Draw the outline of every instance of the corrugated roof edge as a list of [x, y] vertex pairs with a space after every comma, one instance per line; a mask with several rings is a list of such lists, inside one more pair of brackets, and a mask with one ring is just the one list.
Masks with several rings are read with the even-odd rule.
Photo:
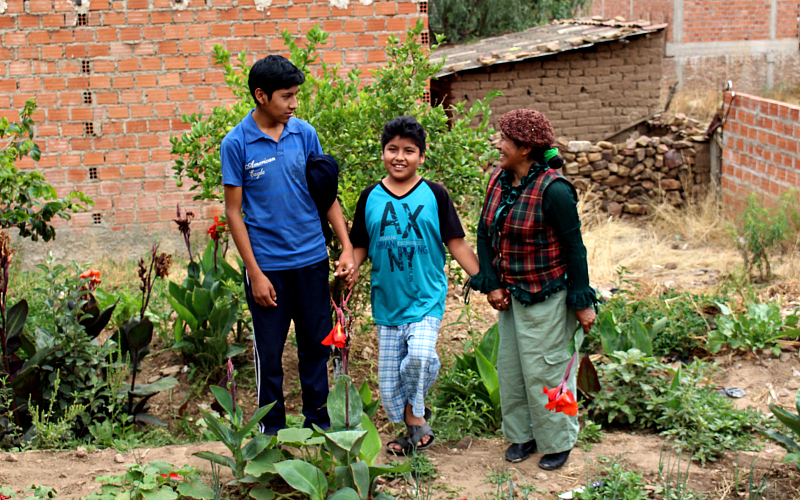
[[[434, 78], [439, 78], [460, 72], [500, 64], [512, 63], [548, 57], [557, 54], [580, 50], [602, 43], [607, 43], [623, 39], [633, 38], [663, 30], [668, 27], [667, 23], [651, 25], [646, 21], [626, 21], [618, 19], [604, 20], [594, 18], [588, 19], [556, 20], [547, 25], [534, 27], [522, 32], [484, 39], [471, 45], [449, 46], [431, 53], [430, 60], [435, 62], [439, 53], [445, 59], [448, 52], [473, 48], [477, 49], [480, 44], [489, 49], [493, 41], [501, 41], [513, 37], [522, 39], [525, 33], [537, 34], [542, 32], [541, 28], [557, 26], [595, 26], [620, 29], [608, 33], [600, 37], [583, 36], [579, 38], [560, 39], [555, 37], [549, 41], [541, 40], [536, 49], [545, 47], [546, 51], [537, 50], [533, 52], [520, 50], [517, 46], [507, 47], [501, 51], [506, 53], [500, 54], [491, 51], [480, 54], [478, 50], [469, 50], [458, 55], [477, 55], [468, 60], [457, 60], [451, 64], [446, 65]], [[554, 44], [558, 45], [559, 49], [554, 49]], [[579, 39], [581, 43], [576, 43]]]

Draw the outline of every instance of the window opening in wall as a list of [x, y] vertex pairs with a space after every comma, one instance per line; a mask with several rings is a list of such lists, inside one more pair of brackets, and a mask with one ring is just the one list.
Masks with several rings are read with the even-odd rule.
[[98, 225], [102, 223], [102, 214], [98, 213], [94, 213], [92, 216], [93, 220], [93, 224]]
[[429, 90], [425, 90], [423, 94], [423, 102], [430, 104], [431, 102], [431, 91]]
[[92, 96], [91, 92], [87, 91], [83, 92], [83, 103], [86, 104], [92, 104]]
[[89, 167], [89, 179], [92, 180], [97, 180], [98, 178], [98, 174], [97, 167]]
[[418, 6], [419, 10], [419, 13], [427, 14], [428, 12], [428, 2], [426, 1], [421, 1], [423, 2], [419, 2]]
[[424, 45], [428, 45], [430, 42], [429, 31], [422, 31], [421, 36], [420, 43]]
[[81, 13], [77, 14], [77, 26], [88, 26], [88, 14], [84, 13]]
[[94, 135], [93, 124], [94, 123], [88, 122], [84, 122], [84, 131], [86, 135]]
[[81, 61], [81, 69], [82, 73], [90, 73], [91, 71], [90, 61], [86, 60], [82, 60], [84, 61]]

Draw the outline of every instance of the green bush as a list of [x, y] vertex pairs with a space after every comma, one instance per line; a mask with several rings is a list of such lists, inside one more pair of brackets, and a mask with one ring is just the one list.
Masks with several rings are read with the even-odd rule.
[[[346, 220], [352, 218], [359, 193], [368, 185], [377, 182], [386, 175], [381, 158], [380, 136], [385, 123], [403, 114], [413, 114], [428, 132], [428, 145], [425, 164], [420, 168], [420, 174], [447, 187], [456, 205], [477, 207], [483, 196], [483, 172], [479, 167], [498, 155], [487, 140], [494, 131], [489, 124], [490, 111], [487, 103], [479, 101], [468, 111], [462, 103], [454, 109], [452, 121], [442, 106], [431, 106], [422, 99], [427, 82], [442, 66], [430, 64], [427, 51], [416, 41], [423, 28], [420, 22], [407, 35], [403, 43], [390, 36], [387, 48], [387, 63], [371, 75], [372, 81], [364, 83], [360, 69], [353, 69], [345, 76], [340, 75], [337, 67], [321, 62], [319, 68], [311, 68], [319, 60], [318, 47], [325, 46], [328, 35], [316, 26], [307, 33], [304, 48], [300, 48], [286, 31], [283, 35], [291, 54], [291, 61], [307, 74], [306, 83], [300, 87], [296, 114], [316, 128], [324, 151], [334, 155], [340, 166], [340, 200]], [[183, 121], [192, 127], [179, 138], [172, 137], [172, 153], [177, 156], [174, 172], [179, 180], [186, 176], [196, 183], [189, 188], [196, 191], [195, 199], [222, 200], [221, 169], [218, 151], [223, 138], [254, 106], [247, 84], [249, 66], [244, 52], [240, 53], [236, 69], [230, 61], [230, 54], [216, 45], [215, 61], [225, 69], [225, 81], [238, 101], [229, 107], [216, 107], [207, 118], [198, 115], [184, 116]], [[475, 117], [482, 117], [476, 128], [469, 125]], [[497, 94], [490, 92], [487, 102]]]
[[546, 23], [553, 19], [571, 18], [582, 8], [590, 4], [590, 0], [432, 0], [429, 5], [430, 9], [429, 20], [432, 32], [444, 37], [448, 43], [461, 43], [473, 39], [497, 35], [508, 32], [520, 31], [532, 26]]
[[643, 489], [643, 477], [641, 473], [637, 473], [625, 470], [618, 464], [613, 464], [610, 468], [606, 468], [600, 481], [586, 486], [583, 491], [577, 494], [576, 498], [580, 500], [645, 500], [649, 498], [649, 492]]
[[17, 228], [20, 236], [36, 241], [41, 237], [45, 242], [55, 238], [56, 231], [50, 223], [54, 217], [70, 220], [71, 214], [86, 210], [86, 206], [93, 206], [94, 202], [82, 192], [73, 191], [63, 198], [59, 198], [55, 190], [45, 179], [43, 174], [38, 170], [33, 169], [19, 170], [15, 163], [28, 156], [35, 161], [40, 160], [41, 150], [33, 141], [34, 133], [33, 116], [37, 107], [35, 99], [29, 99], [19, 114], [20, 122], [12, 123], [5, 117], [0, 118], [0, 229]]
[[469, 434], [478, 436], [492, 433], [500, 427], [502, 417], [501, 413], [498, 376], [496, 367], [499, 341], [498, 325], [495, 323], [485, 334], [478, 344], [461, 355], [456, 355], [453, 361], [446, 366], [438, 381], [433, 394], [433, 405], [437, 428], [441, 429], [444, 433], [441, 437], [446, 440], [459, 438]]
[[769, 257], [770, 253], [793, 239], [800, 224], [800, 213], [797, 206], [798, 195], [796, 190], [789, 190], [780, 196], [778, 206], [773, 208], [766, 208], [757, 194], [751, 193], [747, 201], [747, 206], [743, 212], [737, 219], [737, 224], [732, 226], [731, 233], [735, 243], [742, 253], [745, 272], [748, 276], [754, 267], [758, 268], [761, 279], [771, 277], [772, 271]]
[[708, 342], [708, 349], [715, 353], [719, 351], [723, 345], [729, 345], [731, 349], [745, 352], [766, 349], [771, 349], [774, 355], [779, 356], [781, 349], [777, 340], [784, 337], [800, 336], [800, 328], [797, 328], [799, 317], [794, 314], [790, 314], [783, 318], [779, 306], [775, 303], [758, 304], [749, 303], [747, 312], [733, 314], [725, 304], [717, 303], [723, 314], [716, 318], [717, 329], [713, 330], [709, 335]]
[[636, 428], [647, 428], [656, 430], [675, 443], [676, 449], [682, 449], [692, 454], [692, 458], [703, 463], [715, 459], [727, 450], [745, 449], [751, 444], [753, 431], [756, 426], [764, 425], [765, 417], [756, 412], [736, 409], [730, 401], [707, 385], [711, 368], [698, 360], [676, 371], [635, 349], [627, 352], [617, 352], [611, 356], [612, 362], [601, 365], [597, 368], [602, 390], [587, 407], [594, 421], [603, 423], [629, 425]]

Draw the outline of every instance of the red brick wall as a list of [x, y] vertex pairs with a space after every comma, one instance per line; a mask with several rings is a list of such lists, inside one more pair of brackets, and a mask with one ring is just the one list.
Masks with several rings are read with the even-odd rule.
[[[756, 40], [769, 38], [770, 6], [769, 0], [734, 0], [724, 1], [698, 0], [684, 0], [683, 29], [683, 43], [698, 42], [721, 41]], [[633, 19], [647, 19], [655, 23], [667, 22], [672, 24], [674, 12], [673, 0], [633, 0]], [[798, 0], [778, 0], [778, 12], [777, 39], [798, 37]], [[591, 14], [609, 18], [620, 16], [630, 20], [631, 0], [594, 0], [591, 7]], [[667, 42], [672, 42], [672, 28], [667, 33]]]
[[[736, 93], [728, 120], [724, 127], [724, 140], [721, 183], [723, 203], [736, 211], [742, 210], [745, 198], [752, 193], [757, 193], [767, 202], [776, 200], [779, 195], [791, 188], [800, 189], [800, 107], [749, 95]], [[731, 104], [731, 93], [725, 93], [725, 104]]]
[[[303, 34], [318, 23], [331, 35], [321, 55], [324, 61], [362, 69], [365, 75], [385, 60], [384, 48], [390, 35], [401, 35], [420, 18], [427, 24], [426, 4], [406, 0], [379, 0], [368, 6], [352, 0], [344, 10], [331, 6], [329, 0], [273, 0], [269, 7], [259, 11], [252, 0], [181, 0], [187, 7], [178, 9], [174, 0], [91, 0], [84, 27], [73, 5], [66, 0], [8, 0], [8, 9], [0, 17], [0, 114], [14, 119], [28, 97], [37, 97], [36, 140], [44, 152], [37, 166], [62, 194], [78, 188], [94, 198], [96, 204], [92, 212], [76, 215], [69, 225], [92, 230], [95, 214], [100, 214], [103, 227], [115, 231], [142, 228], [149, 231], [171, 228], [177, 202], [205, 218], [221, 212], [221, 206], [196, 204], [186, 185], [179, 189], [171, 175], [170, 137], [186, 130], [179, 117], [185, 113], [210, 113], [211, 109], [232, 99], [221, 70], [213, 65], [213, 46], [218, 43], [234, 53], [245, 50], [252, 59], [286, 51], [280, 30]], [[20, 167], [33, 168], [33, 161], [23, 161]], [[90, 168], [96, 169], [97, 180], [90, 179]], [[89, 123], [94, 134], [86, 132]]]

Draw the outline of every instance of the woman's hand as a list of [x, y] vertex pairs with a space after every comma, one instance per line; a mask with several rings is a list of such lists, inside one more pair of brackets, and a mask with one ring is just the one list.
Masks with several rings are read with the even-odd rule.
[[575, 311], [577, 318], [585, 333], [588, 334], [593, 325], [595, 320], [596, 314], [592, 307]]
[[509, 291], [505, 288], [499, 288], [488, 293], [487, 298], [490, 305], [495, 309], [499, 311], [507, 311], [511, 300], [511, 296]]

